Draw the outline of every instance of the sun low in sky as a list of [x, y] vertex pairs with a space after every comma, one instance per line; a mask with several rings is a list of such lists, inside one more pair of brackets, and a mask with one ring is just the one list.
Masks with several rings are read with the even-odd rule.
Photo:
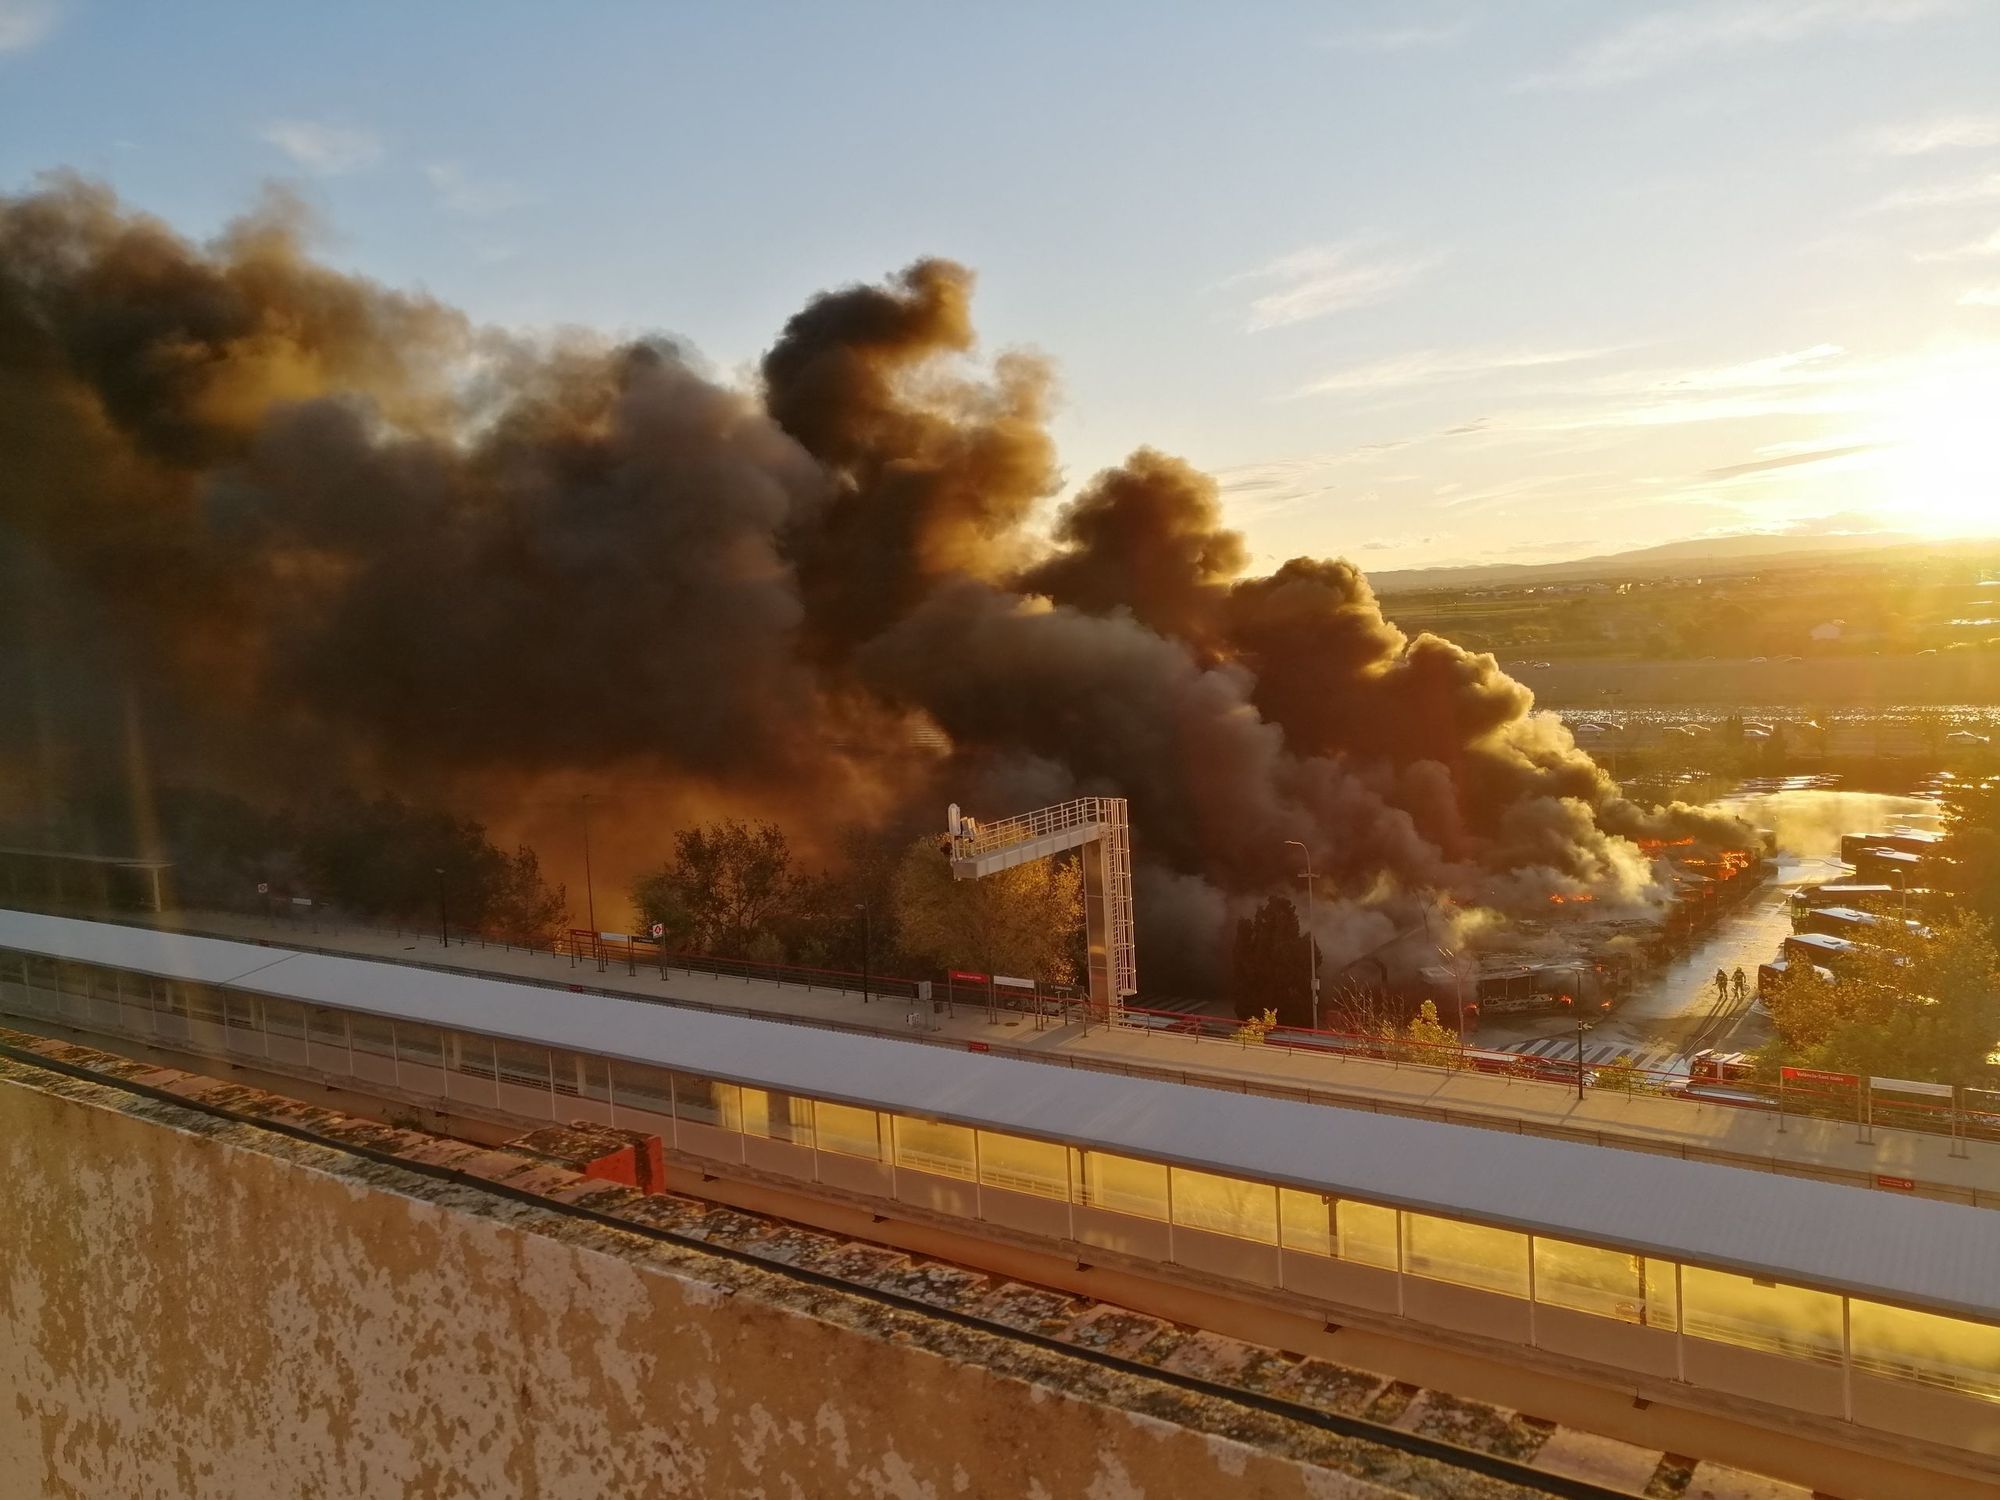
[[52, 168], [81, 171], [196, 238], [213, 234], [275, 180], [300, 192], [324, 222], [321, 255], [385, 282], [426, 289], [494, 325], [669, 333], [739, 380], [809, 294], [942, 254], [977, 268], [980, 357], [1029, 346], [1054, 360], [1062, 388], [1056, 425], [1071, 489], [1142, 443], [1179, 453], [1216, 475], [1260, 565], [1296, 553], [1345, 554], [1374, 569], [1456, 561], [1535, 561], [1739, 530], [1895, 529], [1939, 537], [2000, 531], [2000, 6], [1977, 0], [1738, 0], [1213, 6], [939, 7], [925, 5], [669, 7], [134, 5], [104, 0], [0, 0], [0, 192], [22, 192]]

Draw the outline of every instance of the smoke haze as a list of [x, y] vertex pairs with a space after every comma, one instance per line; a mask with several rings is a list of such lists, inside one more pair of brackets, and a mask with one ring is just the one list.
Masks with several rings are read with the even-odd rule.
[[1084, 792], [1132, 798], [1142, 943], [1155, 980], [1211, 974], [1230, 915], [1290, 879], [1300, 838], [1324, 875], [1318, 928], [1333, 957], [1386, 941], [1446, 895], [1459, 915], [1531, 909], [1564, 892], [1637, 905], [1656, 896], [1639, 836], [1745, 837], [1738, 824], [1690, 809], [1636, 807], [1491, 658], [1394, 628], [1351, 563], [1303, 557], [1256, 577], [1206, 475], [1149, 448], [1084, 484], [1045, 539], [1030, 521], [1063, 484], [1046, 426], [1049, 370], [1026, 355], [977, 361], [970, 271], [941, 259], [813, 299], [777, 336], [753, 393], [725, 389], [666, 341], [530, 343], [312, 261], [297, 205], [273, 198], [205, 247], [191, 244], [88, 182], [64, 177], [0, 204], [0, 685], [19, 712], [0, 717], [0, 766], [30, 808], [145, 756], [151, 774], [279, 797], [340, 780], [422, 792], [493, 823], [529, 831], [582, 789], [615, 806], [631, 865], [659, 858], [675, 822], [723, 811], [769, 815], [823, 853], [849, 828], [933, 828], [950, 799], [990, 818]]

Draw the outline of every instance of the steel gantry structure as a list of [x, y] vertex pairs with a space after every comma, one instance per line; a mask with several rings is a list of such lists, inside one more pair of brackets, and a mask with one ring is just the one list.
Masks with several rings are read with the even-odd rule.
[[986, 824], [962, 815], [956, 803], [948, 811], [951, 868], [955, 879], [975, 879], [1074, 849], [1081, 851], [1088, 954], [1088, 993], [1091, 1010], [1097, 1018], [1115, 1022], [1127, 998], [1137, 993], [1129, 821], [1126, 798], [1085, 797]]

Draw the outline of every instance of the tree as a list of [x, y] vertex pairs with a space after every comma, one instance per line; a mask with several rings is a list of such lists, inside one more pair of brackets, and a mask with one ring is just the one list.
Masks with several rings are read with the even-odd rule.
[[1308, 937], [1300, 930], [1296, 908], [1285, 895], [1271, 895], [1250, 916], [1239, 919], [1232, 948], [1229, 991], [1234, 1013], [1246, 1018], [1274, 1008], [1285, 1026], [1306, 1026], [1311, 1024], [1311, 951]]
[[438, 915], [440, 883], [458, 923], [477, 928], [486, 920], [494, 896], [506, 881], [507, 858], [488, 841], [482, 825], [440, 810], [419, 808], [387, 795], [370, 800], [345, 789], [317, 802], [300, 819], [299, 853], [313, 895], [363, 916], [427, 923]]
[[538, 857], [532, 848], [520, 844], [512, 856], [504, 856], [484, 914], [483, 928], [487, 931], [510, 942], [531, 946], [543, 946], [554, 938], [568, 919], [566, 889], [559, 885], [552, 887], [541, 876]]
[[1829, 981], [1807, 971], [1791, 974], [1764, 999], [1778, 1032], [1769, 1061], [1863, 1074], [1950, 1083], [1966, 1082], [1979, 1075], [2000, 1036], [2000, 954], [1987, 923], [1966, 911], [1919, 931], [1889, 923]]
[[1073, 985], [1078, 979], [1083, 913], [1082, 868], [1077, 860], [1037, 860], [975, 880], [956, 880], [935, 839], [925, 838], [908, 845], [892, 880], [891, 903], [902, 951], [914, 959], [943, 968], [969, 968], [1036, 979], [1053, 985]]
[[675, 857], [666, 865], [637, 879], [631, 889], [632, 902], [647, 926], [660, 921], [677, 941], [669, 943], [720, 956], [745, 957], [760, 934], [772, 930], [797, 897], [799, 882], [784, 832], [767, 821], [751, 825], [733, 819], [682, 830], [675, 834]]

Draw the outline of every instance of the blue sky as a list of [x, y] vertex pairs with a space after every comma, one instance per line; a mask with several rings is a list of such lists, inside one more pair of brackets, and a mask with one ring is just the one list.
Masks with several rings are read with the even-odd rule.
[[325, 258], [398, 285], [420, 285], [494, 323], [680, 335], [725, 379], [741, 380], [789, 313], [814, 291], [943, 253], [977, 267], [984, 354], [1029, 345], [1055, 360], [1064, 397], [1055, 423], [1072, 483], [1148, 442], [1214, 471], [1258, 558], [1341, 552], [1376, 567], [1474, 559], [1533, 560], [1730, 530], [1892, 525], [1944, 535], [2000, 525], [2000, 103], [2000, 6], [1979, 0], [1773, 0], [1365, 5], [300, 5], [0, 0], [0, 191], [23, 191], [47, 168], [80, 169], [196, 237], [210, 235], [272, 179], [298, 186], [326, 220]]

